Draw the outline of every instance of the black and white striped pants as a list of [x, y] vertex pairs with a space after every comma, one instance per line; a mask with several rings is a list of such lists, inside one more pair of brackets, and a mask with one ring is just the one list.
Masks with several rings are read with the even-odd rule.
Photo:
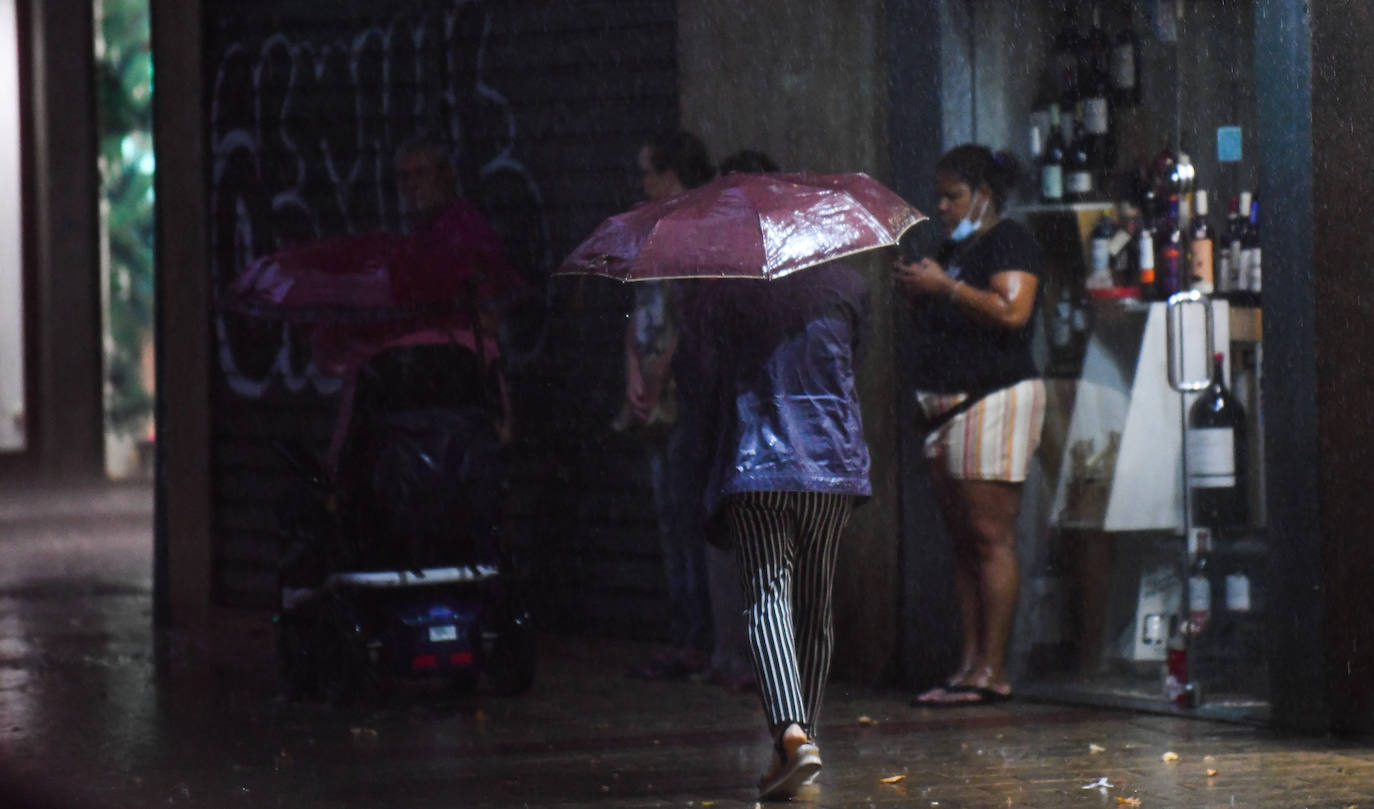
[[830, 666], [833, 643], [832, 594], [839, 539], [852, 509], [852, 496], [846, 494], [773, 491], [734, 494], [725, 501], [724, 512], [736, 556], [744, 596], [748, 638], [755, 674], [769, 723], [774, 732], [794, 721], [813, 737]]

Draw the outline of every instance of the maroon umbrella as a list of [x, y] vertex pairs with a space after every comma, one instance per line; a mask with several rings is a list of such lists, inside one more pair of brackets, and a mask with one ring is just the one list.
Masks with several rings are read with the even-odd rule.
[[251, 262], [232, 281], [222, 296], [221, 305], [228, 310], [292, 322], [361, 322], [393, 320], [448, 311], [464, 313], [480, 309], [499, 309], [528, 290], [524, 281], [506, 260], [499, 237], [477, 210], [461, 200], [445, 210], [430, 225], [410, 236], [376, 233], [342, 236], [285, 248]]
[[737, 173], [722, 176], [700, 187], [658, 202], [649, 202], [605, 220], [559, 267], [557, 274], [599, 274], [624, 281], [710, 277], [770, 279], [868, 250], [895, 245], [905, 231], [927, 217], [866, 174], [769, 174]]

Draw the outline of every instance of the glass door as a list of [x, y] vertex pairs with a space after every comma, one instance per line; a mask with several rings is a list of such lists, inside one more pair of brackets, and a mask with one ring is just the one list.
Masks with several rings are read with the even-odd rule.
[[0, 0], [0, 177], [11, 178], [0, 189], [0, 455], [20, 453], [28, 448], [28, 432], [26, 422], [26, 357], [25, 280], [23, 246], [23, 197], [21, 139], [20, 60], [15, 0]]
[[[1037, 478], [1027, 482], [1021, 524], [1022, 589], [1010, 655], [1020, 692], [1076, 701], [1260, 720], [1267, 716], [1267, 681], [1261, 639], [1265, 549], [1263, 492], [1261, 273], [1258, 167], [1244, 149], [1256, 121], [1253, 58], [1254, 3], [1107, 2], [1103, 0], [1048, 0], [1040, 6], [1044, 47], [1041, 80], [1033, 98], [1022, 99], [1005, 131], [1023, 132], [1033, 191], [1011, 212], [1035, 233], [1047, 258], [1040, 354], [1051, 396]], [[1213, 377], [1226, 389], [1226, 405], [1216, 405]]]

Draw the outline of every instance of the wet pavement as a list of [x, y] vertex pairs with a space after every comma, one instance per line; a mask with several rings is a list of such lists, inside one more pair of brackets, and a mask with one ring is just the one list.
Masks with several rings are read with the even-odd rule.
[[[151, 627], [151, 492], [140, 486], [96, 486], [59, 491], [0, 490], [0, 807], [696, 807], [754, 806], [752, 787], [767, 763], [768, 746], [756, 697], [701, 683], [628, 680], [621, 672], [653, 651], [642, 645], [576, 637], [541, 636], [535, 687], [519, 698], [458, 694], [424, 683], [404, 688], [383, 704], [343, 707], [282, 701], [277, 695], [267, 615], [238, 612], [221, 617], [208, 633], [156, 632]], [[795, 802], [818, 807], [912, 806], [917, 807], [1331, 807], [1374, 806], [1374, 746], [1326, 739], [1286, 738], [1257, 727], [1017, 700], [997, 706], [938, 711], [912, 709], [905, 690], [860, 688], [837, 682], [828, 697], [819, 737], [826, 765], [816, 785]]]

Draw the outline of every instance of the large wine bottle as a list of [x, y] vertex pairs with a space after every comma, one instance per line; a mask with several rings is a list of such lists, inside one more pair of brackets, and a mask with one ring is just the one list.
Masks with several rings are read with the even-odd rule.
[[1212, 382], [1200, 394], [1189, 410], [1186, 443], [1188, 477], [1194, 524], [1209, 527], [1215, 533], [1244, 526], [1247, 520], [1246, 481], [1246, 432], [1244, 411], [1224, 382], [1223, 354], [1216, 353]]

